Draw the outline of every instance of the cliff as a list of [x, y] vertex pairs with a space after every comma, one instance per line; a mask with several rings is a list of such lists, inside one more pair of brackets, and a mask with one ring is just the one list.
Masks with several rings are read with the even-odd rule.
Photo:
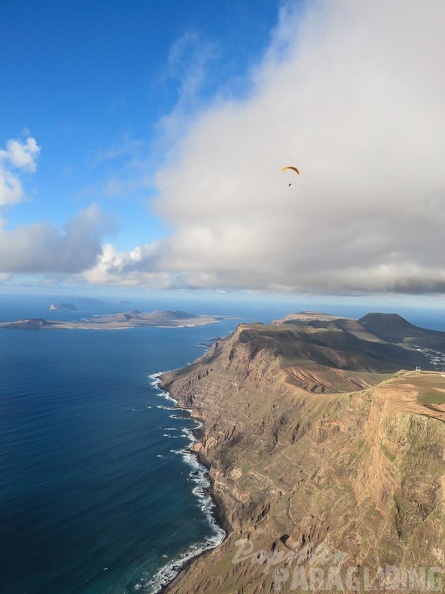
[[192, 448], [209, 468], [215, 497], [229, 535], [221, 546], [193, 562], [167, 590], [176, 594], [211, 594], [322, 591], [368, 591], [375, 581], [380, 591], [410, 592], [438, 586], [445, 565], [445, 379], [440, 373], [396, 372], [397, 360], [418, 361], [425, 355], [418, 351], [400, 352], [353, 320], [311, 320], [298, 325], [241, 325], [233, 335], [214, 344], [208, 353], [187, 368], [163, 375], [162, 384], [182, 406], [192, 408], [192, 415], [205, 421], [201, 436]]

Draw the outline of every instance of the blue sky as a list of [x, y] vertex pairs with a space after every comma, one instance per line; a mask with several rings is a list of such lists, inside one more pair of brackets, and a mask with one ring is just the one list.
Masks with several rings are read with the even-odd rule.
[[[17, 288], [92, 291], [202, 290], [313, 295], [392, 296], [441, 300], [445, 289], [445, 267], [442, 254], [445, 223], [445, 181], [443, 161], [445, 146], [445, 40], [445, 10], [440, 0], [432, 0], [425, 9], [417, 1], [287, 0], [167, 1], [125, 0], [4, 0], [0, 5], [0, 290], [11, 291]], [[283, 165], [297, 165], [302, 176], [281, 173]]]
[[[50, 1], [21, 0], [0, 3], [0, 77], [4, 82], [0, 96], [0, 137], [3, 145], [10, 138], [33, 136], [41, 147], [36, 174], [26, 182], [29, 199], [7, 211], [6, 217], [10, 226], [30, 223], [38, 219], [47, 219], [59, 226], [93, 201], [115, 216], [120, 232], [116, 239], [117, 245], [127, 249], [151, 237], [159, 237], [166, 231], [162, 222], [149, 216], [149, 199], [156, 191], [150, 177], [166, 156], [155, 148], [160, 119], [172, 110], [180, 99], [182, 81], [196, 68], [200, 60], [204, 61], [205, 78], [191, 101], [210, 96], [219, 87], [229, 86], [231, 90], [242, 91], [242, 82], [236, 81], [266, 47], [269, 33], [277, 18], [277, 3], [270, 0], [227, 2], [178, 1], [150, 2], [143, 0], [100, 0]], [[135, 178], [134, 187], [120, 191], [117, 181], [122, 175], [128, 180]], [[143, 164], [143, 172], [134, 169], [139, 159]]]

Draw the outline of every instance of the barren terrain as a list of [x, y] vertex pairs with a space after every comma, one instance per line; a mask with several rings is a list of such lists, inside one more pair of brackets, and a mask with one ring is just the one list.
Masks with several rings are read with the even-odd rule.
[[[193, 449], [210, 470], [214, 496], [221, 511], [228, 536], [221, 546], [191, 563], [168, 589], [174, 594], [256, 594], [273, 592], [334, 591], [370, 591], [366, 580], [379, 581], [378, 568], [397, 567], [398, 584], [381, 583], [381, 592], [420, 592], [428, 574], [430, 580], [443, 577], [445, 562], [445, 379], [440, 372], [415, 372], [414, 368], [428, 361], [420, 351], [391, 344], [357, 322], [348, 320], [324, 319], [269, 326], [241, 325], [233, 336], [218, 342], [201, 359], [185, 369], [163, 375], [162, 383], [181, 404], [192, 409], [192, 414], [204, 422], [203, 431]], [[348, 580], [353, 574], [357, 590], [348, 588]], [[441, 575], [429, 574], [425, 568], [440, 568]], [[305, 585], [311, 574], [315, 581]], [[320, 571], [313, 577], [311, 567]], [[330, 587], [337, 578], [337, 588]]]

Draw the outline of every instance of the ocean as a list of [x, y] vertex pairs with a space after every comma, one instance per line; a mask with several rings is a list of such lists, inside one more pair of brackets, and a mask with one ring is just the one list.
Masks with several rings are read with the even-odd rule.
[[[199, 301], [187, 303], [139, 303], [83, 302], [78, 312], [49, 312], [49, 304], [60, 299], [48, 297], [1, 297], [0, 302], [0, 321], [32, 317], [51, 319], [71, 319], [134, 309], [183, 309], [196, 313], [235, 316], [214, 325], [186, 328], [147, 328], [103, 331], [85, 330], [32, 330], [0, 329], [0, 569], [2, 594], [152, 594], [174, 576], [179, 566], [188, 558], [220, 542], [224, 535], [213, 519], [213, 508], [206, 489], [209, 485], [204, 470], [187, 450], [197, 424], [185, 410], [174, 409], [174, 402], [157, 387], [158, 373], [186, 365], [205, 352], [213, 339], [231, 333], [241, 321], [270, 321], [290, 312], [308, 308], [306, 304], [277, 304], [230, 303], [210, 304]], [[414, 309], [408, 321], [437, 329], [445, 329], [444, 316]], [[370, 309], [366, 309], [348, 314], [357, 317]], [[329, 313], [341, 313], [332, 306]]]

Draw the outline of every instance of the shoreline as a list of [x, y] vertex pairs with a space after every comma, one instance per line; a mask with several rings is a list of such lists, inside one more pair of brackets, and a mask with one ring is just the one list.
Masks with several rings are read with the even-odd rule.
[[29, 330], [109, 330], [120, 330], [142, 328], [172, 328], [176, 329], [183, 328], [190, 328], [215, 324], [219, 323], [219, 320], [209, 320], [211, 319], [190, 324], [186, 324], [178, 322], [173, 322], [169, 324], [163, 323], [147, 323], [103, 322], [84, 322], [80, 321], [66, 322], [55, 322], [51, 321], [40, 324], [30, 321], [0, 322], [0, 329]]
[[120, 329], [148, 327], [173, 328], [187, 328], [215, 324], [226, 318], [224, 316], [204, 314], [193, 314], [177, 310], [142, 312], [135, 310], [113, 314], [94, 315], [88, 318], [83, 317], [75, 320], [48, 320], [41, 317], [28, 317], [14, 321], [0, 322], [0, 328], [29, 330], [74, 329], [111, 330]]
[[209, 475], [209, 466], [202, 461], [198, 453], [192, 451], [199, 463], [207, 469], [206, 471], [211, 485], [207, 489], [208, 495], [211, 499], [213, 503], [213, 515], [215, 523], [225, 532], [224, 538], [217, 544], [213, 547], [203, 550], [184, 562], [184, 563], [180, 568], [176, 576], [171, 579], [168, 583], [161, 587], [161, 589], [155, 594], [168, 594], [175, 585], [180, 582], [185, 572], [194, 562], [208, 554], [222, 544], [226, 540], [231, 529], [226, 519], [223, 508], [218, 503], [213, 494], [213, 482]]
[[[216, 528], [215, 538], [218, 537], [218, 532], [223, 533], [216, 544], [208, 546], [203, 542], [203, 549], [194, 553], [192, 544], [183, 554], [185, 559], [181, 560], [181, 556], [172, 560], [159, 570], [149, 581], [147, 585], [158, 578], [162, 583], [157, 587], [153, 584], [155, 589], [150, 590], [150, 594], [164, 594], [170, 591], [171, 587], [180, 580], [186, 570], [193, 562], [221, 545], [226, 539], [231, 530], [223, 509], [215, 498], [213, 491], [213, 481], [210, 475], [210, 465], [200, 454], [192, 449], [193, 445], [198, 442], [204, 420], [202, 418], [188, 417], [200, 425], [195, 428], [185, 429], [185, 433], [189, 433], [193, 441], [181, 453], [191, 455], [202, 470], [202, 476], [209, 483], [201, 488], [204, 496], [209, 504], [206, 512], [204, 508], [202, 512], [210, 517], [210, 527]], [[152, 386], [160, 392], [160, 396], [173, 403], [172, 410], [176, 409], [191, 412], [189, 408], [180, 405], [176, 399], [172, 397], [169, 391], [161, 387], [161, 376], [168, 372], [164, 371], [149, 375], [152, 380]], [[164, 571], [166, 574], [166, 582], [162, 584]], [[169, 578], [168, 572], [176, 573]]]

